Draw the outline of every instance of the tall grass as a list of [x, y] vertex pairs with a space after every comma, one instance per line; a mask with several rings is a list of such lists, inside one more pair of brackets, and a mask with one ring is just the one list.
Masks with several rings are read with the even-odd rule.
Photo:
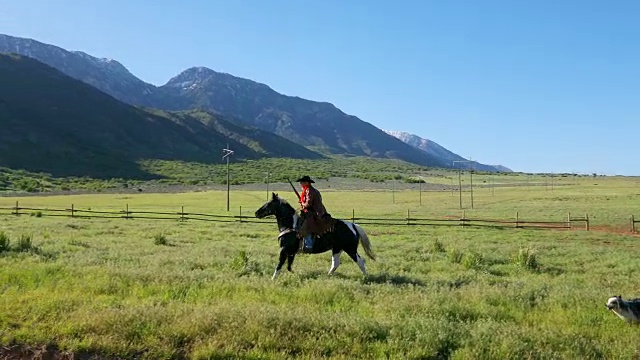
[[[129, 358], [325, 358], [348, 359], [402, 358], [505, 359], [540, 358], [634, 358], [640, 334], [605, 309], [604, 303], [611, 294], [636, 297], [640, 282], [634, 275], [640, 265], [638, 238], [634, 235], [589, 231], [362, 225], [369, 235], [379, 260], [366, 262], [370, 275], [363, 279], [356, 264], [343, 253], [341, 266], [333, 277], [326, 274], [331, 264], [330, 254], [296, 256], [293, 273], [283, 272], [276, 281], [269, 280], [279, 253], [276, 222], [264, 224], [155, 220], [89, 219], [26, 216], [0, 216], [0, 250], [5, 243], [8, 250], [0, 251], [0, 345], [37, 347], [45, 345], [87, 357], [95, 356]], [[610, 220], [631, 212], [637, 189], [617, 179], [580, 191], [568, 187], [552, 191], [537, 189], [526, 195], [509, 188], [478, 195], [476, 214], [497, 218], [519, 210], [539, 216], [546, 213], [580, 212], [587, 203], [598, 220]], [[92, 195], [19, 199], [30, 205], [118, 208], [125, 204], [139, 209], [170, 208], [202, 209], [224, 213], [225, 193], [209, 192], [180, 194]], [[455, 212], [458, 204], [450, 193], [425, 195], [422, 209], [415, 202], [415, 193], [397, 191], [394, 205], [384, 192], [326, 192], [325, 203], [336, 216], [346, 215], [354, 205], [359, 213], [381, 216], [401, 212], [409, 206], [418, 214]], [[251, 212], [265, 200], [262, 192], [234, 192], [232, 202]], [[158, 235], [170, 241], [171, 246], [154, 246]], [[15, 251], [16, 243], [31, 244], [32, 251]], [[10, 205], [15, 199], [0, 200]]]

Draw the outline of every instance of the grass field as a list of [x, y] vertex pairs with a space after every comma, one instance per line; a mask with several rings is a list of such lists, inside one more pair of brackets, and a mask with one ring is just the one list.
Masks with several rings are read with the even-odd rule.
[[[463, 193], [467, 216], [501, 219], [520, 217], [535, 220], [563, 221], [569, 213], [590, 215], [593, 230], [543, 230], [365, 225], [379, 261], [367, 261], [369, 275], [363, 279], [356, 264], [345, 256], [335, 276], [327, 276], [331, 254], [297, 256], [293, 274], [284, 272], [276, 281], [269, 280], [277, 259], [276, 225], [272, 224], [185, 222], [166, 220], [75, 219], [63, 217], [0, 215], [0, 230], [11, 243], [5, 247], [0, 234], [0, 341], [6, 354], [18, 354], [18, 350], [47, 348], [75, 354], [76, 358], [95, 356], [128, 358], [279, 359], [290, 357], [304, 358], [375, 359], [507, 359], [540, 358], [592, 359], [606, 358], [627, 359], [640, 357], [640, 331], [607, 311], [604, 304], [610, 295], [639, 296], [640, 237], [627, 233], [631, 213], [640, 218], [640, 192], [636, 178], [586, 178], [561, 186], [477, 188], [474, 193], [474, 210], [469, 209], [469, 192]], [[353, 209], [357, 216], [404, 217], [409, 209], [413, 216], [460, 216], [458, 192], [423, 192], [420, 207], [417, 190], [385, 191], [340, 191], [337, 185], [325, 190], [319, 185], [329, 211], [337, 217], [350, 218]], [[114, 194], [0, 198], [0, 207], [11, 206], [18, 200], [21, 206], [115, 209], [171, 210], [226, 213], [226, 193], [219, 191], [172, 194]], [[233, 191], [232, 208], [251, 213], [265, 201], [265, 191]], [[295, 196], [281, 192], [290, 201]]]

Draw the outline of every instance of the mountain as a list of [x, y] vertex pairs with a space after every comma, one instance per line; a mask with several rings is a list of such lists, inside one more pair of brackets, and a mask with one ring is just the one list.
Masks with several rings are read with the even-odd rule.
[[396, 158], [414, 163], [431, 166], [446, 166], [439, 158], [420, 152], [388, 135], [376, 127], [353, 116], [347, 115], [331, 104], [312, 101], [280, 94], [265, 85], [202, 67], [195, 67], [186, 70], [161, 87], [149, 97], [151, 101], [144, 105], [171, 110], [204, 109], [231, 116], [245, 123], [277, 134], [300, 144], [325, 153], [367, 156], [383, 158]]
[[112, 59], [96, 58], [80, 51], [68, 51], [56, 46], [46, 44], [30, 39], [18, 38], [0, 34], [0, 52], [9, 53], [14, 53], [33, 58], [55, 68], [73, 78], [83, 81], [120, 100], [132, 104], [142, 103], [147, 95], [155, 89], [154, 85], [148, 84], [134, 76], [120, 63]]
[[[467, 160], [434, 142], [408, 133], [384, 131], [354, 116], [346, 114], [330, 103], [311, 101], [297, 97], [282, 95], [264, 84], [202, 67], [189, 68], [171, 79], [165, 85], [157, 87], [140, 80], [115, 60], [94, 57], [78, 51], [69, 51], [33, 40], [14, 37], [0, 34], [0, 51], [17, 53], [37, 59], [128, 104], [172, 111], [203, 110], [213, 116], [234, 120], [238, 127], [249, 126], [278, 135], [308, 148], [322, 153], [399, 159], [420, 165], [442, 167], [465, 167], [469, 164], [453, 165], [453, 161]], [[299, 146], [296, 154], [274, 150], [278, 147], [270, 146], [268, 153], [280, 156], [318, 156], [315, 152], [302, 150]], [[483, 171], [512, 171], [507, 168], [497, 165], [489, 165], [473, 162], [473, 168]], [[245, 141], [253, 138], [256, 134], [244, 136]]]
[[165, 85], [158, 87], [146, 83], [134, 76], [120, 64], [112, 60], [98, 59], [83, 53], [69, 51], [33, 40], [0, 35], [0, 52], [12, 52], [35, 58], [126, 103], [167, 110], [188, 110], [199, 109], [233, 118], [244, 124], [274, 133], [317, 151], [330, 154], [355, 155], [399, 159], [420, 165], [445, 167], [450, 166], [443, 160], [414, 148], [391, 136], [374, 126], [353, 116], [344, 113], [331, 104], [312, 101], [280, 94], [263, 84], [200, 67], [190, 68], [173, 78]]
[[219, 163], [223, 147], [230, 146], [235, 152], [235, 158], [252, 159], [268, 156], [286, 156], [304, 158], [322, 158], [319, 154], [274, 134], [240, 125], [219, 115], [195, 111], [174, 113], [163, 111], [141, 109], [124, 103], [83, 82], [74, 79], [51, 67], [31, 58], [12, 54], [0, 54], [0, 166], [26, 170], [48, 172], [55, 176], [130, 177], [146, 177], [151, 176], [139, 168], [138, 161], [144, 159], [160, 159]]
[[512, 172], [512, 170], [506, 167], [499, 165], [487, 165], [479, 163], [475, 161], [468, 163], [453, 164], [454, 161], [468, 161], [468, 159], [454, 153], [433, 141], [419, 137], [419, 136], [405, 132], [397, 131], [383, 130], [388, 134], [395, 137], [408, 144], [427, 153], [445, 160], [452, 165], [449, 167], [464, 168], [464, 169], [469, 168], [480, 171], [497, 172]]

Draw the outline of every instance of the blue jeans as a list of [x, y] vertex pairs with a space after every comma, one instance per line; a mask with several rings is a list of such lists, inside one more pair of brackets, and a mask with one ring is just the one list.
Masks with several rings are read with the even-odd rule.
[[304, 245], [303, 250], [306, 251], [310, 252], [312, 250], [314, 241], [313, 236], [309, 234], [304, 237]]

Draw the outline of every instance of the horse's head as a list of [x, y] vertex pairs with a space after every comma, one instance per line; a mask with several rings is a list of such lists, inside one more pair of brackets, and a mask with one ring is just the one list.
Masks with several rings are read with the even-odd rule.
[[257, 218], [263, 218], [267, 216], [273, 215], [277, 217], [281, 217], [289, 215], [293, 215], [295, 211], [285, 200], [280, 198], [276, 193], [272, 193], [272, 198], [261, 207], [254, 213]]

